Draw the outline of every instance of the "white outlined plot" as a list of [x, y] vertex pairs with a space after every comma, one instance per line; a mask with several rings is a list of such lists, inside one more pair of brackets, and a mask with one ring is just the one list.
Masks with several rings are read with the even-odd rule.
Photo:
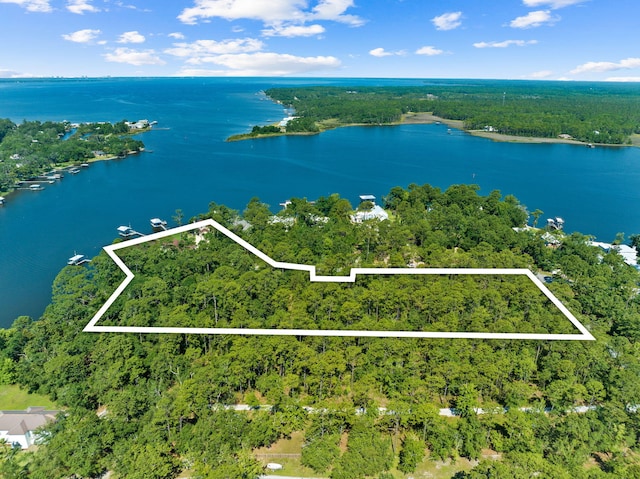
[[[198, 222], [103, 247], [105, 251], [126, 275], [124, 280], [93, 317], [82, 331], [87, 332], [154, 333], [250, 335], [323, 336], [374, 337], [383, 337], [494, 339], [563, 340], [596, 340], [591, 334], [564, 305], [529, 269], [521, 268], [352, 268], [349, 276], [327, 276], [317, 275], [315, 266], [276, 261], [211, 218]], [[358, 275], [512, 275], [527, 276], [538, 288], [562, 313], [580, 333], [573, 334], [523, 333], [449, 332], [363, 330], [328, 330], [282, 329], [203, 328], [181, 327], [102, 326], [97, 324], [101, 318], [134, 278], [134, 274], [116, 253], [118, 250], [184, 232], [208, 226], [212, 227], [232, 240], [274, 268], [288, 270], [307, 271], [311, 282], [323, 282], [354, 283]]]

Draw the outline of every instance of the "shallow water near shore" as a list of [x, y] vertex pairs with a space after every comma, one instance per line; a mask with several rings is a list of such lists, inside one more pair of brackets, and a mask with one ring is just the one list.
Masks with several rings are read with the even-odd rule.
[[278, 137], [236, 142], [224, 142], [229, 135], [249, 131], [253, 125], [273, 123], [285, 116], [283, 107], [265, 99], [259, 92], [273, 86], [328, 84], [421, 84], [420, 80], [276, 79], [129, 79], [0, 81], [0, 118], [81, 122], [148, 119], [158, 121], [158, 129], [141, 135], [148, 152], [121, 159], [95, 163], [37, 192], [26, 191], [10, 196], [0, 211], [0, 326], [8, 326], [19, 314], [39, 317], [50, 300], [53, 278], [75, 252], [92, 256], [117, 237], [116, 227], [127, 224], [144, 233], [152, 232], [148, 219], [160, 216], [172, 226], [176, 208], [183, 210], [185, 220], [207, 210], [211, 201], [241, 210], [255, 195], [277, 212], [279, 203], [293, 197], [315, 198], [337, 192], [355, 205], [359, 194], [375, 194], [379, 199], [393, 187], [427, 183], [444, 188], [457, 183], [477, 183], [483, 195], [497, 188], [503, 195], [513, 194], [532, 211], [538, 208], [544, 211], [542, 218], [563, 216], [568, 230], [594, 235], [601, 241], [611, 241], [617, 232], [640, 233], [640, 211], [636, 207], [640, 198], [640, 148], [593, 148], [561, 144], [499, 143], [454, 130], [448, 135], [446, 125], [404, 125], [389, 127], [349, 127], [310, 136]]

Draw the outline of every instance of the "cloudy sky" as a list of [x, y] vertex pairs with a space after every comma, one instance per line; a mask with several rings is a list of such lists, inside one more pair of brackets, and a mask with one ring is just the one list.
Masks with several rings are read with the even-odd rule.
[[543, 79], [640, 81], [640, 0], [165, 0], [0, 0], [0, 37], [4, 46], [0, 52], [0, 77], [59, 76], [295, 76]]

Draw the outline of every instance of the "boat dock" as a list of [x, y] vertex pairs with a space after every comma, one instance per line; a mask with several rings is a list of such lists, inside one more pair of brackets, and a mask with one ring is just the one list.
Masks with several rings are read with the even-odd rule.
[[41, 182], [36, 180], [25, 180], [19, 181], [13, 185], [13, 189], [17, 190], [21, 190], [38, 191], [45, 189], [41, 184]]
[[78, 266], [91, 261], [91, 260], [80, 254], [77, 254], [70, 258], [69, 257], [67, 264], [69, 265]]
[[158, 230], [165, 231], [167, 230], [166, 226], [168, 222], [159, 218], [152, 218], [150, 221], [151, 226], [154, 230]]
[[38, 177], [39, 178], [49, 179], [60, 180], [64, 178], [64, 172], [67, 170], [61, 169], [56, 169], [49, 171]]
[[145, 235], [141, 233], [134, 230], [129, 226], [119, 226], [117, 229], [119, 235], [124, 238], [130, 238], [134, 236], [143, 236]]
[[45, 181], [49, 183], [53, 183], [57, 180], [61, 180], [63, 177], [63, 175], [59, 173], [55, 173], [51, 172], [52, 173], [47, 173], [43, 175], [35, 177], [35, 181]]

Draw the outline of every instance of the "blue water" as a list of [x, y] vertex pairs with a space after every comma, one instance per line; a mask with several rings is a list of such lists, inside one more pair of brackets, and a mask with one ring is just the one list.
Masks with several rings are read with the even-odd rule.
[[116, 237], [116, 226], [129, 225], [143, 232], [149, 232], [149, 219], [156, 216], [171, 221], [176, 209], [182, 209], [187, 219], [207, 210], [211, 201], [241, 210], [254, 195], [278, 211], [278, 203], [295, 196], [313, 199], [336, 192], [355, 204], [359, 194], [385, 195], [392, 186], [429, 183], [443, 188], [456, 183], [477, 183], [484, 195], [494, 189], [517, 196], [530, 210], [543, 209], [543, 217], [564, 216], [567, 229], [594, 235], [604, 241], [612, 240], [617, 232], [640, 233], [640, 148], [597, 148], [563, 145], [497, 143], [455, 131], [449, 135], [444, 125], [408, 125], [393, 127], [350, 127], [304, 137], [285, 137], [228, 143], [223, 140], [232, 134], [248, 131], [253, 125], [274, 122], [284, 117], [283, 107], [264, 99], [259, 91], [274, 86], [314, 84], [420, 84], [418, 80], [270, 79], [127, 79], [0, 81], [0, 117], [16, 121], [29, 120], [110, 121], [146, 119], [158, 121], [158, 130], [140, 135], [149, 152], [119, 160], [97, 163], [39, 192], [24, 192], [11, 196], [0, 210], [0, 326], [8, 326], [19, 314], [39, 317], [50, 300], [52, 280], [75, 252], [93, 256]]

